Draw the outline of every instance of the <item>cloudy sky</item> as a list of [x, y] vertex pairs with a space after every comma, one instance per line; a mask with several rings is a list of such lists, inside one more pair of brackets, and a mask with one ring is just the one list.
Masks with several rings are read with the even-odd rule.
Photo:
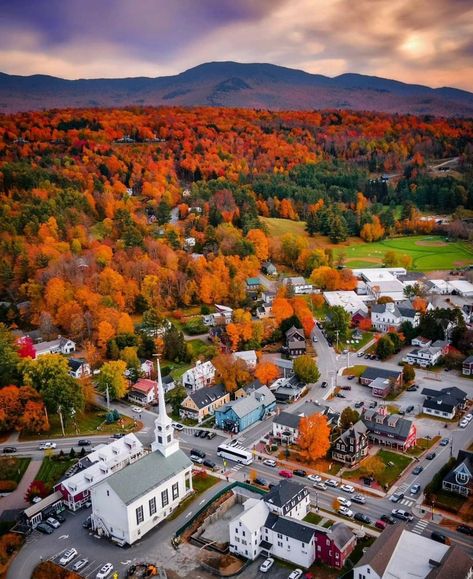
[[438, 87], [448, 85], [473, 90], [473, 0], [0, 0], [0, 71], [24, 75], [40, 73], [70, 78], [141, 76], [158, 76], [175, 74], [203, 62], [222, 60], [246, 62], [267, 62], [333, 76], [346, 72], [355, 72], [381, 76]]

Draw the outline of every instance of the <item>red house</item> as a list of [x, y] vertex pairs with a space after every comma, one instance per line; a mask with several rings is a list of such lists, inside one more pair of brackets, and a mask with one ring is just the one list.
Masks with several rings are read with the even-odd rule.
[[331, 528], [324, 530], [320, 527], [317, 528], [315, 535], [316, 561], [319, 561], [329, 566], [337, 568], [342, 568], [357, 544], [356, 537], [350, 528], [343, 523], [334, 523]]

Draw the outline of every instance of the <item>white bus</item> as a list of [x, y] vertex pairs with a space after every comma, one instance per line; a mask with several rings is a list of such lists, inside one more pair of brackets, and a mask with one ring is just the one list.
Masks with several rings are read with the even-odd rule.
[[245, 465], [249, 465], [253, 462], [253, 458], [252, 453], [242, 447], [238, 446], [233, 446], [225, 444], [221, 444], [217, 449], [217, 455], [225, 459], [237, 462]]

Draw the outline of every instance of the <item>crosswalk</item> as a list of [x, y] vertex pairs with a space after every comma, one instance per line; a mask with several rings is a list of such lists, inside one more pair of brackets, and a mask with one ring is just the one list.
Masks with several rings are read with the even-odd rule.
[[428, 521], [424, 520], [418, 520], [416, 524], [412, 529], [412, 532], [421, 535], [424, 531], [425, 529], [428, 524]]
[[237, 471], [238, 471], [244, 467], [244, 465], [240, 463], [237, 464], [231, 468], [231, 470], [236, 472]]
[[415, 501], [407, 498], [405, 498], [398, 502], [401, 504], [410, 507], [415, 504]]

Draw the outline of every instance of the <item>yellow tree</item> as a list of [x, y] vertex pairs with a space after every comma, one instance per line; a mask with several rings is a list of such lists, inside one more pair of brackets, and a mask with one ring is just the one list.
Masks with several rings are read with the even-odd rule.
[[301, 451], [302, 457], [308, 462], [313, 462], [325, 456], [330, 447], [330, 428], [326, 417], [320, 414], [316, 414], [311, 416], [301, 418], [299, 429], [300, 433], [298, 441], [298, 445]]

